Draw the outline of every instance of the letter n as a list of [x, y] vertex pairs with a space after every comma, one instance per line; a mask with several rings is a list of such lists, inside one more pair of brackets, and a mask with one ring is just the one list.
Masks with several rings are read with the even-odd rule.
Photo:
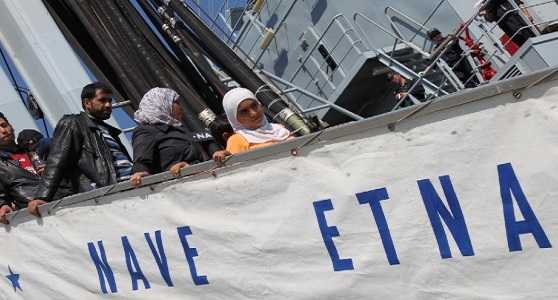
[[439, 179], [441, 184], [447, 201], [449, 205], [449, 211], [439, 196], [430, 180], [426, 179], [418, 181], [419, 189], [439, 247], [440, 255], [444, 259], [453, 257], [452, 256], [447, 237], [441, 221], [445, 223], [452, 235], [460, 251], [463, 256], [473, 256], [474, 252], [465, 221], [459, 202], [455, 193], [449, 176], [441, 176]]
[[107, 261], [105, 252], [104, 247], [102, 241], [98, 241], [99, 252], [98, 254], [93, 242], [88, 242], [88, 248], [90, 256], [97, 270], [101, 289], [104, 294], [108, 294], [106, 286], [105, 277], [108, 282], [110, 289], [112, 293], [117, 293], [117, 287], [113, 272], [110, 266]]

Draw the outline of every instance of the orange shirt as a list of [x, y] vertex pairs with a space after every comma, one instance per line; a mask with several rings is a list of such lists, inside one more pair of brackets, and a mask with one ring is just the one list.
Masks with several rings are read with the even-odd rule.
[[228, 139], [227, 144], [226, 151], [227, 149], [230, 153], [235, 154], [247, 151], [258, 148], [269, 146], [277, 143], [279, 142], [272, 141], [264, 143], [252, 144], [247, 141], [242, 135], [238, 134], [234, 134]]

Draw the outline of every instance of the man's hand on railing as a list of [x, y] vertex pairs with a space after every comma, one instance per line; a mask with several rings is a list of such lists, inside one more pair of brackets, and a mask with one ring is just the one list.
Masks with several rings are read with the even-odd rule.
[[37, 217], [41, 217], [38, 207], [41, 205], [46, 204], [47, 202], [43, 200], [35, 199], [33, 199], [28, 202], [28, 204], [27, 209], [30, 214], [33, 215]]
[[4, 224], [8, 224], [7, 215], [12, 212], [13, 212], [13, 209], [8, 205], [3, 205], [0, 209], [0, 223]]
[[179, 162], [170, 167], [169, 171], [175, 176], [179, 176], [180, 174], [181, 169], [182, 169], [189, 166], [190, 165], [186, 162]]
[[137, 172], [133, 174], [130, 178], [130, 181], [133, 186], [136, 187], [140, 185], [141, 185], [142, 180], [142, 176], [143, 177], [150, 175], [149, 173], [144, 171], [145, 172]]
[[219, 150], [221, 151], [216, 151], [213, 155], [213, 160], [218, 164], [223, 164], [224, 162], [227, 158], [233, 154], [226, 150]]

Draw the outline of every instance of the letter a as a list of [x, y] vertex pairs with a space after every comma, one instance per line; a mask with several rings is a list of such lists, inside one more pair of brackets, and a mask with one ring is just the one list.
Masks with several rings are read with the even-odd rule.
[[[511, 163], [498, 165], [498, 171], [501, 197], [503, 206], [503, 210], [509, 251], [521, 251], [522, 247], [519, 235], [524, 234], [531, 233], [535, 239], [540, 248], [551, 248], [552, 246], [529, 203], [522, 189]], [[512, 195], [514, 196], [520, 211], [524, 219], [523, 221], [517, 221], [515, 217]]]

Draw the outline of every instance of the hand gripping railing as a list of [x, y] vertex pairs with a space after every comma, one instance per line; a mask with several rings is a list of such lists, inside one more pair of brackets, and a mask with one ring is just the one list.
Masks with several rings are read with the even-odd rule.
[[[430, 64], [424, 71], [420, 73], [418, 78], [409, 89], [406, 94], [402, 97], [396, 105], [393, 110], [397, 109], [409, 96], [419, 84], [421, 84], [425, 79], [424, 77], [438, 65], [438, 62], [447, 51], [449, 50], [452, 43], [456, 42], [453, 37], [457, 37], [462, 35], [469, 26], [484, 7], [483, 5], [463, 26], [460, 26], [458, 30], [454, 34], [450, 34], [449, 36], [431, 55], [434, 59]], [[357, 14], [355, 14], [355, 23], [356, 21]], [[373, 21], [367, 18], [369, 21]]]
[[[331, 29], [333, 25], [338, 24], [342, 27], [340, 23], [339, 19], [346, 18], [344, 14], [336, 14], [328, 24], [322, 34], [300, 63], [299, 67], [295, 71], [290, 77], [289, 81], [292, 82], [304, 67], [312, 56], [315, 51], [321, 44], [325, 37], [327, 32]], [[356, 46], [357, 43], [361, 42], [360, 40], [358, 41], [352, 41], [356, 51], [360, 54], [360, 50]]]
[[[502, 44], [502, 47], [496, 47], [489, 55], [487, 59], [487, 63], [490, 63], [493, 59], [499, 53], [505, 53], [503, 49], [516, 37], [519, 33], [528, 28], [532, 30], [535, 35], [541, 35], [537, 27], [537, 26], [554, 22], [558, 20], [558, 19], [536, 23], [531, 22], [528, 17], [524, 14], [524, 10], [531, 8], [552, 4], [556, 4], [555, 0], [545, 1], [541, 2], [519, 7], [513, 0], [508, 0], [509, 2], [514, 8], [505, 12], [493, 25], [476, 39], [474, 43], [478, 43], [482, 38], [487, 37], [496, 29], [505, 18], [511, 14], [516, 12], [520, 15], [527, 25], [520, 28], [510, 37], [506, 43]], [[487, 64], [482, 64], [475, 67], [475, 72], [476, 72]], [[468, 78], [465, 84], [469, 83], [474, 77], [472, 76]], [[478, 13], [475, 18], [479, 17]]]
[[[425, 58], [430, 59], [432, 55], [424, 51], [414, 44], [406, 41], [391, 32], [367, 16], [359, 12], [358, 12], [353, 15], [353, 19], [355, 26], [361, 35], [363, 35], [368, 47], [388, 60], [387, 66], [391, 68], [394, 64], [398, 67], [405, 66], [393, 57], [395, 51], [393, 51], [388, 55], [381, 49], [374, 49], [363, 29], [358, 22], [359, 18], [361, 18], [365, 21], [373, 25], [388, 35], [395, 39], [393, 50], [395, 50], [398, 43], [400, 42], [419, 53]], [[402, 69], [414, 79], [419, 78], [419, 82], [423, 83], [427, 89], [436, 93], [436, 91], [441, 92], [444, 94], [448, 94], [448, 92], [444, 90], [439, 86], [424, 78], [424, 74], [417, 73], [405, 67]]]
[[360, 32], [364, 37], [369, 49], [373, 49], [372, 44], [368, 38], [361, 26], [359, 26], [357, 21], [359, 17], [373, 25], [380, 30], [394, 39], [398, 43], [400, 42], [411, 48], [416, 51], [422, 55], [426, 58], [430, 58], [431, 56], [430, 54], [419, 47], [413, 43], [405, 40], [401, 37], [396, 35], [392, 32], [386, 29], [380, 24], [371, 19], [367, 16], [360, 12], [356, 12], [353, 16], [354, 23], [360, 30]]
[[[392, 27], [401, 38], [404, 38], [404, 36], [398, 25], [392, 20], [394, 16], [390, 15], [390, 11], [394, 13], [398, 16], [418, 27], [416, 31], [412, 37], [405, 41], [412, 43], [413, 41], [420, 32], [428, 33], [429, 29], [426, 24], [433, 14], [424, 22], [422, 24], [412, 18], [406, 14], [399, 10], [390, 6], [387, 6], [384, 11], [384, 15], [385, 14]], [[442, 0], [433, 13], [435, 13], [438, 7], [446, 0]], [[425, 44], [422, 49], [425, 50]]]
[[[504, 48], [513, 41], [514, 38], [523, 31], [527, 29], [531, 29], [536, 35], [540, 34], [537, 27], [541, 25], [548, 24], [558, 21], [558, 18], [556, 18], [551, 20], [534, 23], [530, 21], [525, 23], [528, 24], [521, 27], [502, 45]], [[524, 9], [552, 4], [556, 4], [556, 2], [552, 0], [553, 1], [546, 1], [525, 6], [517, 7], [512, 10], [506, 11], [499, 19], [487, 32], [492, 33], [495, 28], [503, 21], [505, 17], [512, 13], [517, 11], [520, 15], [524, 17], [523, 12]], [[487, 63], [490, 63], [495, 56], [503, 50], [497, 49], [493, 50], [487, 58]], [[475, 72], [476, 72], [487, 64], [482, 64], [475, 67]], [[470, 82], [474, 77], [470, 76], [465, 83], [466, 84]], [[477, 40], [477, 41], [481, 39], [485, 34], [484, 32]], [[524, 20], [527, 18], [523, 18]]]

